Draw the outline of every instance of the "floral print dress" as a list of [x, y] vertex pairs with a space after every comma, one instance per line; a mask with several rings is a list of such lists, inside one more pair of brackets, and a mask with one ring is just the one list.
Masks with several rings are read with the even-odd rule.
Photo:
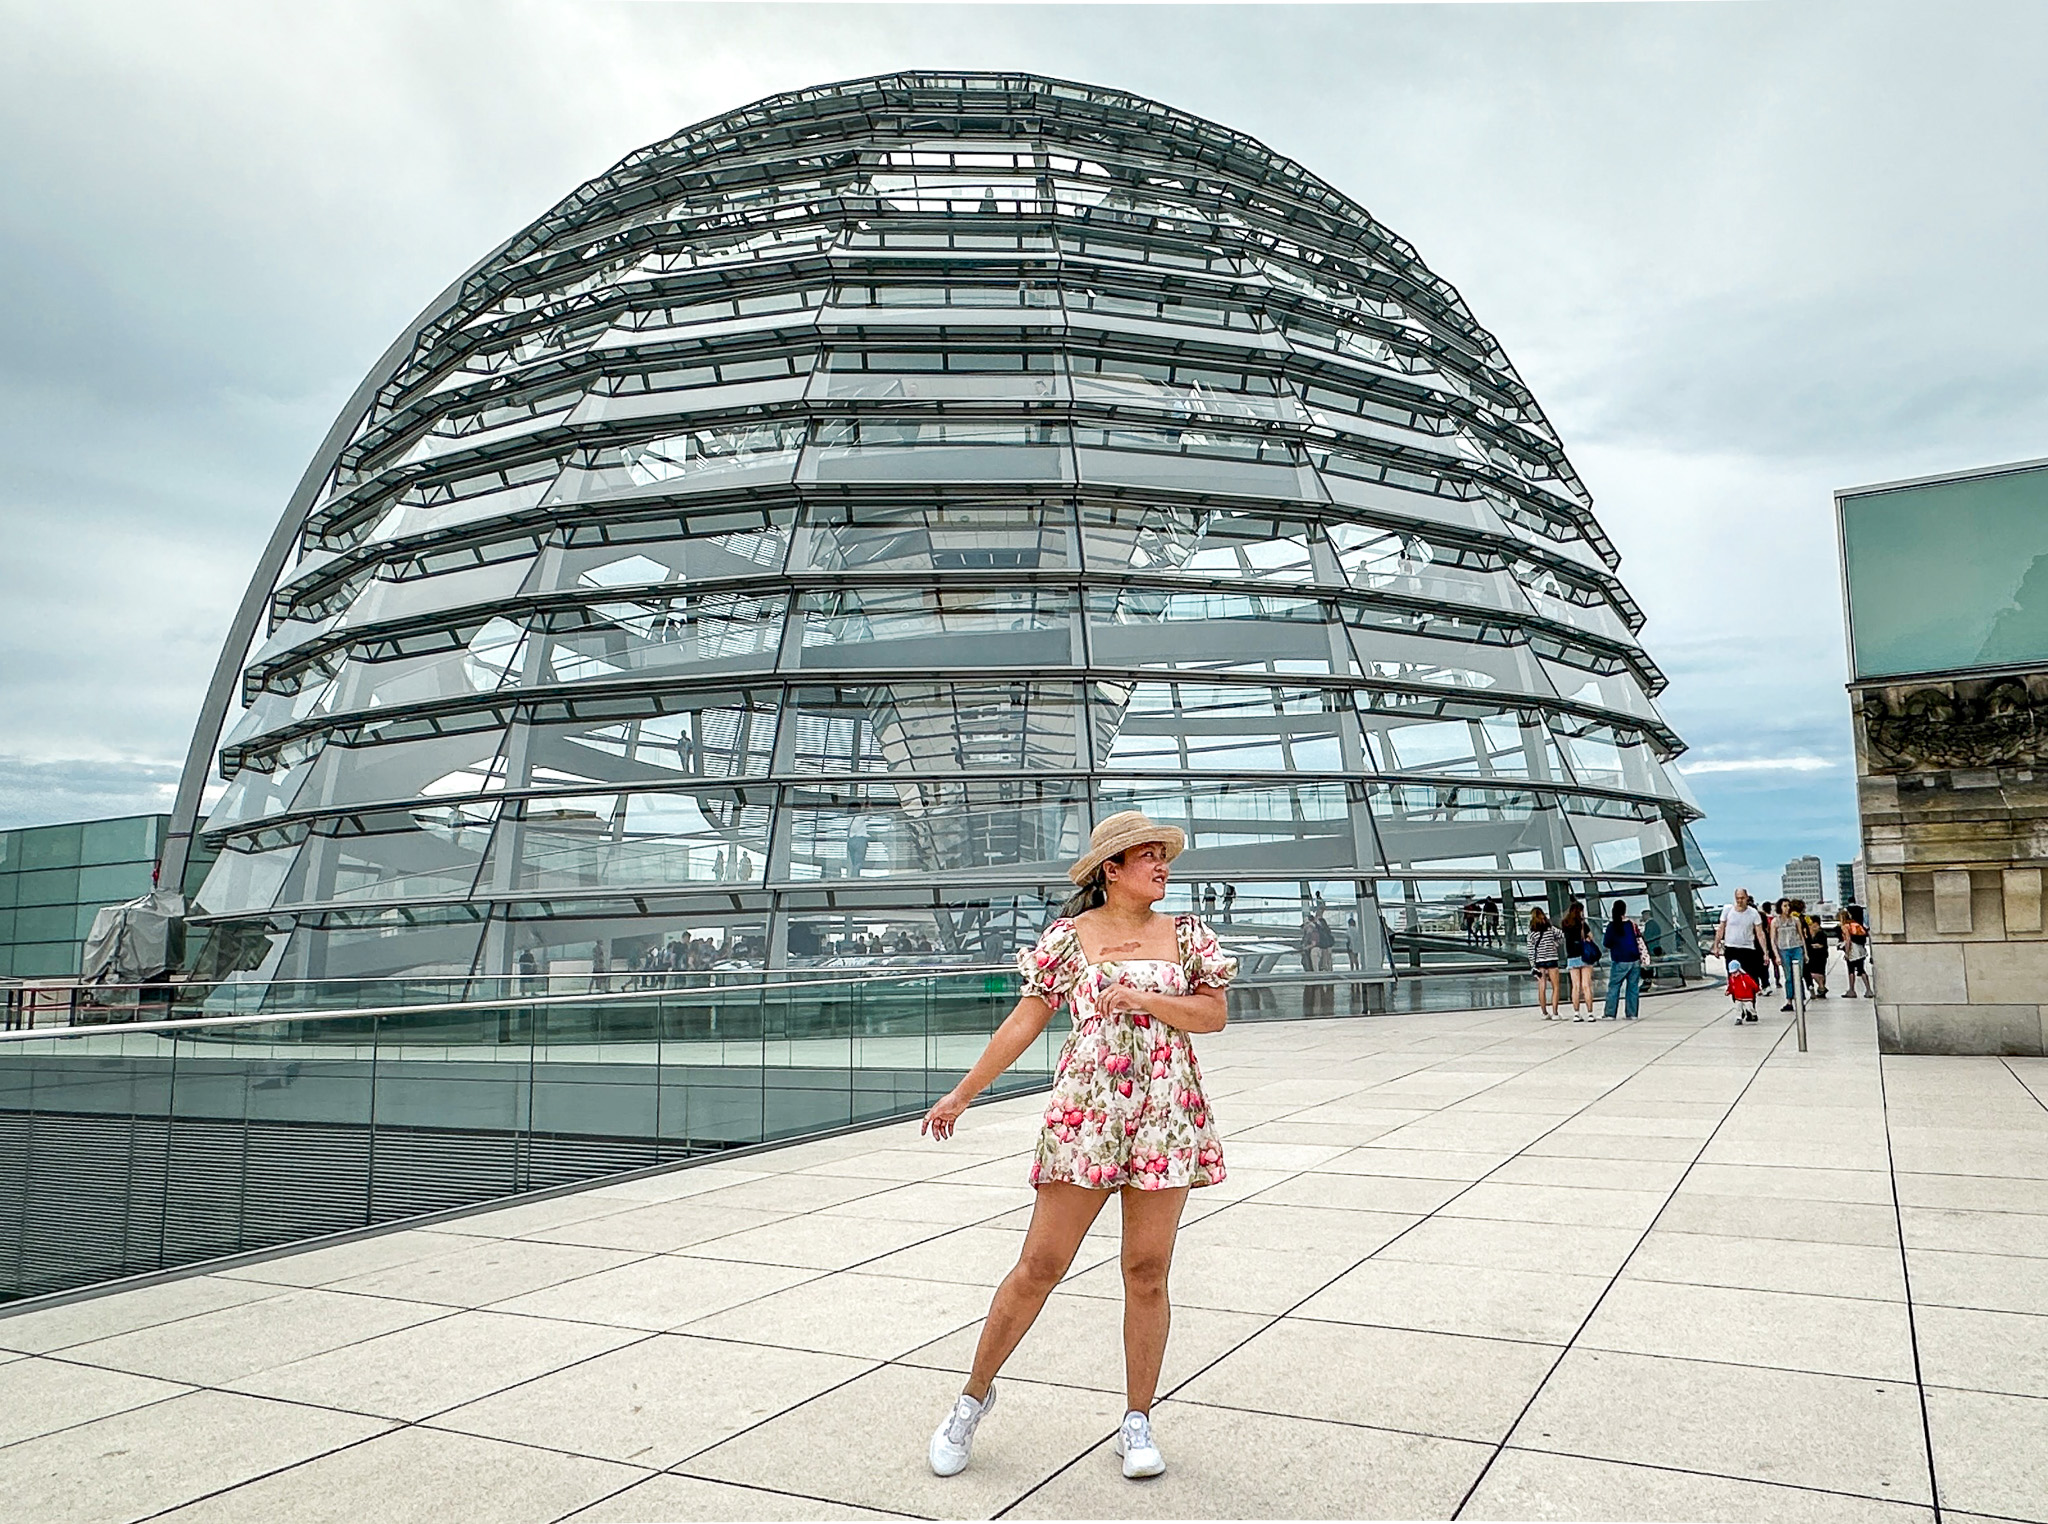
[[1224, 955], [1213, 932], [1193, 914], [1174, 917], [1179, 960], [1131, 959], [1088, 964], [1073, 920], [1058, 919], [1017, 959], [1027, 992], [1056, 1009], [1072, 1003], [1072, 1028], [1059, 1057], [1028, 1183], [1064, 1182], [1100, 1189], [1167, 1189], [1215, 1184], [1226, 1178], [1220, 1143], [1189, 1035], [1141, 1012], [1101, 1013], [1097, 1002], [1111, 985], [1177, 996], [1228, 985], [1238, 973], [1236, 960]]

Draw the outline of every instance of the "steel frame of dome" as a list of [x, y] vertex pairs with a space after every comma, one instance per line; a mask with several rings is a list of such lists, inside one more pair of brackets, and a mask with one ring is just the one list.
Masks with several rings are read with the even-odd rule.
[[184, 853], [215, 758], [230, 785], [202, 829], [225, 850], [197, 898], [215, 968], [277, 978], [617, 970], [681, 958], [775, 968], [873, 960], [986, 961], [1037, 928], [1093, 818], [1134, 805], [1189, 831], [1176, 892], [1223, 914], [1235, 941], [1282, 957], [1318, 896], [1360, 971], [1388, 966], [1388, 926], [1410, 960], [1470, 900], [1647, 899], [1678, 956], [1692, 960], [1691, 887], [1709, 880], [1686, 824], [1700, 812], [1666, 762], [1683, 746], [1651, 701], [1663, 684], [1586, 493], [1529, 390], [1453, 289], [1357, 204], [1246, 136], [1145, 99], [1032, 76], [908, 74], [774, 96], [647, 147], [570, 196], [437, 297], [362, 383], [305, 475], [254, 576], [188, 754], [166, 867]]

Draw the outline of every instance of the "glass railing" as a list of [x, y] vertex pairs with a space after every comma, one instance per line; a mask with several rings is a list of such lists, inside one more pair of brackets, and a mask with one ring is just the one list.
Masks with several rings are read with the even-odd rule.
[[[472, 980], [219, 985], [194, 1002], [91, 1006], [78, 1021], [0, 1031], [0, 1300], [38, 1295], [623, 1173], [920, 1113], [964, 1074], [1018, 996], [1014, 969], [840, 972], [826, 979], [721, 971], [508, 982], [502, 998], [471, 998]], [[1388, 1008], [1385, 982], [1332, 972], [1241, 977], [1230, 995], [1233, 1021], [1368, 1015]], [[1068, 1023], [1063, 1012], [990, 1092], [1012, 1094], [1046, 1086]], [[248, 1002], [248, 1010], [221, 1009], [226, 993]]]
[[[558, 995], [244, 1017], [222, 1016], [9, 1034], [0, 1043], [0, 1299], [36, 1295], [653, 1166], [920, 1113], [967, 1069], [1017, 998], [1013, 971], [974, 972]], [[1061, 1016], [990, 1092], [1014, 1093], [1046, 1085], [1066, 1024]]]

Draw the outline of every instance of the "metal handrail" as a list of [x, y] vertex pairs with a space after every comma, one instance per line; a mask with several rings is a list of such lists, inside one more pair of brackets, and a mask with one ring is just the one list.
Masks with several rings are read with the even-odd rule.
[[104, 1037], [110, 1035], [186, 1032], [286, 1022], [313, 1022], [423, 1014], [618, 1003], [688, 995], [850, 986], [952, 975], [962, 976], [1015, 971], [1011, 964], [882, 971], [845, 978], [724, 986], [700, 985], [594, 994], [530, 996], [399, 1005], [183, 1018], [164, 1021], [79, 1025], [0, 1032], [0, 1043], [59, 1038]]

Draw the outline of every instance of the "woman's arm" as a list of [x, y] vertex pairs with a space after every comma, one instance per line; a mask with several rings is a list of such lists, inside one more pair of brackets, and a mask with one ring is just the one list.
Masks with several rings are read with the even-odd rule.
[[1142, 1012], [1176, 1029], [1193, 1034], [1211, 1033], [1222, 1030], [1227, 1021], [1227, 1003], [1223, 989], [1209, 986], [1198, 987], [1194, 994], [1179, 996], [1135, 990], [1123, 985], [1111, 985], [1098, 1002], [1098, 1008], [1108, 1015], [1125, 1010]]
[[980, 1092], [1017, 1060], [1041, 1034], [1052, 1016], [1052, 1007], [1036, 995], [1026, 995], [1018, 1003], [991, 1036], [981, 1056], [954, 1089], [932, 1107], [920, 1129], [941, 1140], [951, 1135], [957, 1118]]

